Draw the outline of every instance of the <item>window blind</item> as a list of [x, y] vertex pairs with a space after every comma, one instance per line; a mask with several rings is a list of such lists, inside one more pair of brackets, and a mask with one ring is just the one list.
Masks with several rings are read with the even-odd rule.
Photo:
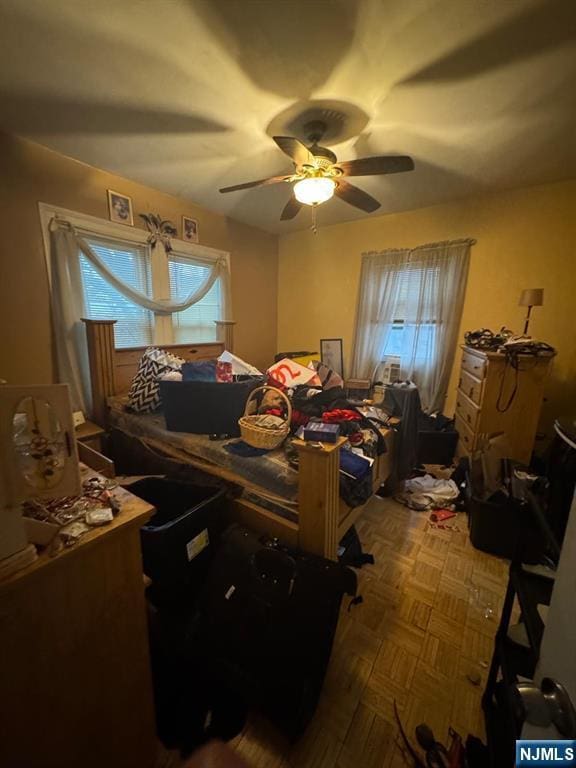
[[440, 271], [438, 267], [431, 268], [418, 262], [415, 262], [402, 268], [399, 280], [394, 312], [394, 318], [384, 351], [384, 355], [405, 358], [409, 349], [416, 360], [427, 357], [435, 352], [436, 338], [436, 318], [433, 287], [439, 279]]
[[403, 267], [400, 274], [397, 298], [395, 310], [395, 320], [407, 322], [415, 322], [418, 314], [421, 322], [435, 322], [433, 292], [430, 287], [439, 280], [439, 268], [428, 268], [416, 262], [406, 267]]
[[[217, 340], [217, 328], [214, 321], [222, 319], [221, 282], [218, 278], [206, 295], [198, 302], [182, 312], [173, 314], [173, 330], [175, 343], [213, 341]], [[171, 252], [169, 259], [170, 296], [172, 300], [183, 300], [206, 280], [211, 270], [211, 265], [182, 256]]]
[[[153, 315], [150, 311], [131, 302], [101, 277], [86, 257], [80, 251], [80, 262], [87, 315], [91, 319], [117, 319], [114, 329], [116, 347], [146, 346], [153, 343]], [[121, 279], [148, 296], [152, 296], [150, 268], [146, 246], [137, 244], [117, 241], [91, 235], [84, 235], [85, 239], [106, 265]]]

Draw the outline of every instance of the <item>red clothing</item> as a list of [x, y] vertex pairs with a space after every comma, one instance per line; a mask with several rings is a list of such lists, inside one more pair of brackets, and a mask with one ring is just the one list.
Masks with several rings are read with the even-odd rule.
[[335, 423], [343, 421], [360, 421], [362, 416], [354, 411], [347, 409], [335, 409], [333, 410], [324, 412], [322, 415], [322, 421], [326, 423]]
[[300, 411], [293, 409], [292, 414], [291, 423], [298, 426], [302, 425], [306, 425], [310, 420], [310, 416]]

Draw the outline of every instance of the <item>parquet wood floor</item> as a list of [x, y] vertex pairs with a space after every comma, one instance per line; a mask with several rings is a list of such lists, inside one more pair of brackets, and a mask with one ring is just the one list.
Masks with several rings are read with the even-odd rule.
[[[253, 718], [232, 744], [253, 768], [402, 768], [407, 765], [394, 716], [395, 700], [406, 731], [411, 737], [420, 722], [429, 723], [439, 740], [446, 742], [449, 725], [465, 738], [469, 732], [485, 738], [480, 702], [507, 580], [507, 562], [475, 550], [469, 540], [465, 514], [455, 519], [459, 532], [430, 528], [427, 513], [412, 511], [393, 501], [374, 497], [356, 525], [365, 550], [375, 555], [376, 563], [358, 570], [359, 590], [365, 601], [348, 611], [348, 600], [343, 604], [332, 656], [318, 710], [303, 738], [295, 745], [290, 745], [261, 718]], [[484, 606], [491, 605], [493, 617], [485, 618]]]

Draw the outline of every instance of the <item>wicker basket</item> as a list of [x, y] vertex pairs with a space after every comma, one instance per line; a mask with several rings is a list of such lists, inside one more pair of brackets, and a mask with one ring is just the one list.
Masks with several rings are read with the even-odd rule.
[[[245, 412], [238, 422], [240, 429], [242, 439], [249, 445], [256, 448], [271, 450], [278, 447], [285, 439], [289, 433], [291, 421], [292, 407], [289, 399], [283, 392], [275, 387], [269, 386], [263, 386], [257, 388], [252, 391], [246, 403]], [[254, 424], [255, 419], [260, 417], [255, 414], [249, 414], [249, 409], [255, 395], [259, 392], [267, 390], [271, 390], [280, 395], [285, 401], [287, 408], [287, 413], [285, 422], [283, 426], [276, 429], [267, 429]]]

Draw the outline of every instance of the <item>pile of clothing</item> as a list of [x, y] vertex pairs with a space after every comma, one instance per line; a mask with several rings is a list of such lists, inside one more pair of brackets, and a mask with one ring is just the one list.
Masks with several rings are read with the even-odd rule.
[[[291, 398], [292, 410], [291, 424], [293, 433], [299, 428], [315, 421], [327, 424], [338, 424], [340, 434], [347, 437], [351, 446], [362, 446], [362, 453], [372, 458], [385, 451], [384, 443], [375, 425], [378, 419], [367, 419], [346, 396], [342, 377], [320, 361], [311, 361], [308, 366], [304, 366], [288, 358], [284, 358], [276, 363], [267, 370], [269, 384], [285, 392]], [[275, 413], [273, 406], [266, 412]]]
[[396, 496], [396, 500], [415, 510], [420, 511], [451, 508], [460, 494], [458, 487], [452, 479], [447, 480], [435, 478], [431, 475], [427, 474], [421, 477], [417, 477], [404, 481], [404, 491]]
[[[357, 506], [366, 502], [372, 494], [372, 465], [376, 457], [386, 451], [385, 442], [379, 430], [385, 423], [385, 414], [380, 418], [368, 418], [352, 403], [347, 399], [342, 378], [327, 366], [318, 361], [311, 362], [308, 367], [302, 366], [292, 360], [285, 359], [276, 363], [267, 370], [269, 384], [285, 391], [291, 399], [292, 408], [291, 427], [292, 434], [313, 422], [338, 425], [340, 435], [348, 438], [340, 452], [340, 494], [350, 506]], [[297, 466], [298, 452], [289, 440], [284, 447], [291, 465]], [[275, 408], [272, 402], [265, 412], [275, 414]]]

